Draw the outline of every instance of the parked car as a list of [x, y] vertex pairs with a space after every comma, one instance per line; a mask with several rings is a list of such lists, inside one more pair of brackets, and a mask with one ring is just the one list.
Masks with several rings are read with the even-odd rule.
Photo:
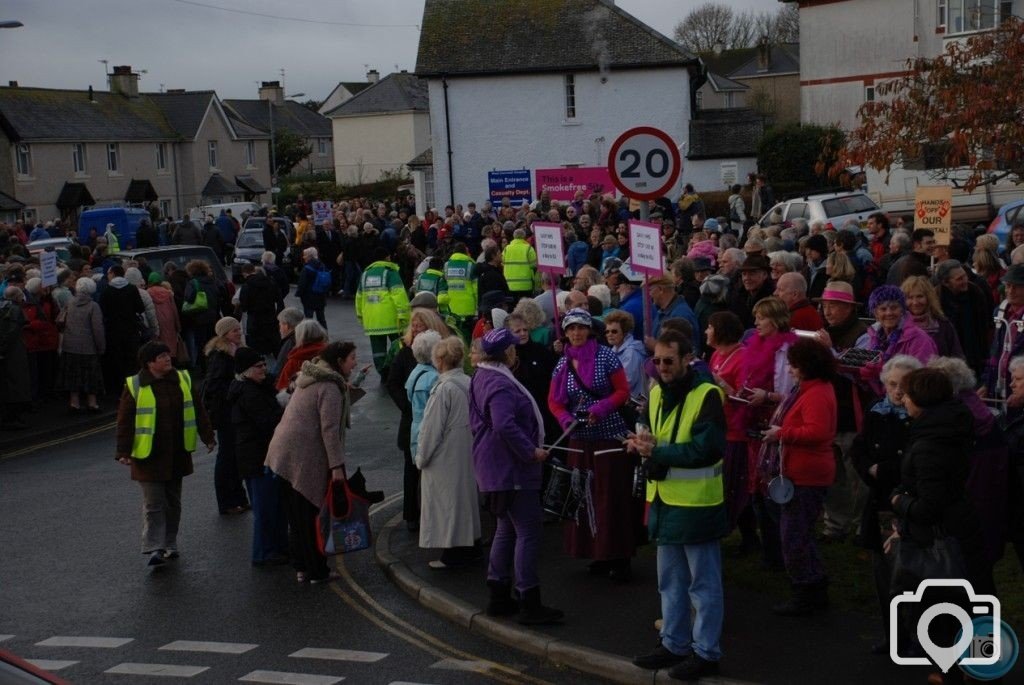
[[840, 230], [846, 222], [852, 219], [858, 222], [861, 227], [865, 227], [870, 214], [880, 211], [878, 205], [866, 194], [862, 192], [853, 191], [833, 193], [813, 194], [792, 198], [776, 204], [763, 215], [759, 226], [766, 227], [773, 224], [772, 215], [777, 212], [781, 215], [783, 222], [791, 222], [797, 218], [804, 218], [810, 223], [817, 221], [824, 221], [829, 229]]
[[[273, 219], [283, 224], [285, 228], [285, 233], [288, 238], [289, 245], [294, 244], [295, 229], [292, 221], [286, 217], [276, 215]], [[262, 230], [266, 225], [268, 218], [259, 216], [247, 218], [243, 226], [243, 230], [256, 229]]]
[[122, 250], [119, 256], [125, 259], [136, 259], [140, 257], [144, 258], [151, 269], [155, 271], [162, 271], [165, 264], [172, 261], [178, 269], [184, 269], [188, 262], [198, 259], [207, 263], [215, 279], [220, 283], [224, 283], [228, 290], [229, 294], [233, 295], [235, 289], [233, 284], [228, 278], [223, 265], [210, 247], [198, 245], [188, 245], [186, 246], [171, 246], [130, 250]]
[[222, 210], [231, 210], [232, 216], [237, 220], [241, 222], [245, 213], [253, 214], [259, 211], [259, 205], [253, 202], [229, 202], [202, 206], [194, 208], [189, 211], [189, 218], [203, 222], [206, 216], [212, 216], [215, 220], [219, 215]]
[[240, 232], [236, 241], [233, 261], [231, 267], [232, 280], [237, 283], [241, 281], [241, 268], [246, 264], [260, 265], [264, 251], [263, 228], [247, 228]]
[[28, 243], [26, 247], [31, 256], [37, 256], [39, 253], [47, 251], [56, 251], [58, 260], [67, 263], [70, 258], [69, 246], [73, 244], [72, 240], [66, 237], [43, 239]]
[[1010, 232], [1013, 226], [1019, 222], [1024, 224], [1024, 199], [1023, 199], [1004, 204], [997, 213], [996, 217], [992, 220], [988, 227], [987, 232], [997, 235], [1001, 245], [1005, 245]]

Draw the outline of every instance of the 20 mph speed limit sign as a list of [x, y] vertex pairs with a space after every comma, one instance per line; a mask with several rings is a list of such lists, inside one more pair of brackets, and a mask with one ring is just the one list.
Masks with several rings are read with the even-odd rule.
[[621, 134], [612, 145], [609, 152], [608, 167], [613, 183], [625, 195], [636, 200], [653, 200], [666, 194], [677, 181], [682, 168], [679, 150], [668, 134], [652, 127], [635, 127]]

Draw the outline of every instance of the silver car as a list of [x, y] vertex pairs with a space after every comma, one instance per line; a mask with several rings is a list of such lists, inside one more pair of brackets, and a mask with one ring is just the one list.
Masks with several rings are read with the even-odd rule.
[[778, 222], [773, 216], [777, 212], [782, 222], [790, 222], [801, 217], [811, 223], [818, 221], [823, 221], [828, 229], [841, 230], [850, 219], [856, 221], [862, 228], [866, 226], [867, 218], [872, 214], [881, 210], [869, 196], [862, 192], [853, 191], [847, 192], [815, 194], [792, 198], [776, 204], [764, 214], [759, 223], [763, 228]]

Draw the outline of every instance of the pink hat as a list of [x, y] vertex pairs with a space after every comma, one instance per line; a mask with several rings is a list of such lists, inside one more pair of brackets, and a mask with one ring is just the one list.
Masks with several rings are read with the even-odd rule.
[[703, 257], [709, 259], [713, 267], [717, 263], [718, 249], [712, 240], [706, 240], [698, 242], [691, 247], [687, 255], [690, 259]]
[[842, 281], [829, 281], [826, 285], [824, 290], [820, 298], [815, 298], [819, 301], [831, 301], [840, 302], [857, 305], [858, 304], [854, 295], [853, 288], [849, 283]]

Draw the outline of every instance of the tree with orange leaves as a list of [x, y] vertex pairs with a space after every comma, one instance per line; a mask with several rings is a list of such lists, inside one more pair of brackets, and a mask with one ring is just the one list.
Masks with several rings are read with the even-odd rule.
[[1009, 16], [997, 29], [968, 36], [965, 40], [949, 40], [944, 52], [935, 58], [916, 58], [907, 61], [907, 75], [876, 85], [876, 100], [864, 103], [857, 113], [861, 124], [849, 134], [847, 145], [829, 171], [834, 178], [850, 165], [865, 165], [888, 173], [896, 164], [911, 169], [925, 161], [931, 175], [971, 192], [978, 187], [1008, 179], [1019, 184], [1024, 182], [1024, 21]]

